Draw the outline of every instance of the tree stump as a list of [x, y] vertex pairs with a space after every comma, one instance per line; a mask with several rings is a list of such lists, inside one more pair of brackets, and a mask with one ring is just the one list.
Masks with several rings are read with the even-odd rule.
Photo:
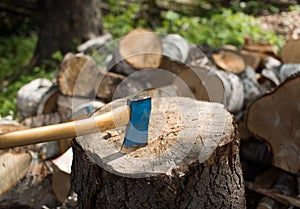
[[[131, 208], [218, 208], [245, 208], [245, 202], [243, 180], [239, 157], [239, 139], [232, 115], [224, 109], [222, 104], [197, 101], [189, 98], [177, 97], [152, 98], [152, 108], [149, 126], [149, 142], [147, 146], [127, 154], [120, 154], [120, 150], [125, 132], [125, 127], [80, 137], [73, 140], [73, 149], [74, 155], [71, 176], [72, 189], [78, 194], [78, 208]], [[102, 108], [101, 113], [120, 105], [125, 105], [126, 100], [116, 100]]]

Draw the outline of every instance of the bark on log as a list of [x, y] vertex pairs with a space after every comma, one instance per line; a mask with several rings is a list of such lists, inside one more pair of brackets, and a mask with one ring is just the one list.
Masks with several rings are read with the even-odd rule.
[[[72, 189], [78, 194], [78, 208], [155, 208], [245, 208], [243, 179], [239, 159], [239, 142], [232, 116], [224, 108], [222, 104], [202, 102], [183, 97], [174, 97], [172, 98], [153, 98], [152, 103], [152, 110], [149, 128], [149, 142], [147, 146], [125, 155], [119, 153], [125, 129], [121, 128], [77, 138], [73, 142], [73, 149], [74, 155], [71, 176]], [[103, 107], [102, 111], [110, 110], [113, 105], [125, 104], [125, 100], [117, 100], [113, 103]]]
[[51, 87], [52, 86], [52, 82], [47, 79], [44, 79], [38, 78], [25, 85], [18, 91], [17, 96], [17, 103], [18, 109], [23, 117], [28, 117], [37, 115], [37, 111], [39, 106], [43, 106], [45, 105], [40, 103], [42, 102], [47, 102], [47, 100], [45, 101], [42, 99], [47, 92]]

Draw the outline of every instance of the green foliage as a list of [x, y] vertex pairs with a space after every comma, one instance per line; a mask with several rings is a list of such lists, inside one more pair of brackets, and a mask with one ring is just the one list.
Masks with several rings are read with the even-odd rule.
[[115, 38], [119, 38], [134, 28], [139, 27], [147, 27], [146, 21], [143, 19], [136, 20], [138, 12], [142, 7], [142, 2], [137, 1], [136, 3], [128, 4], [128, 2], [121, 0], [122, 1], [109, 0], [110, 13], [108, 15], [104, 16], [103, 17], [103, 24], [104, 28], [111, 32]]
[[[262, 5], [256, 1], [250, 1], [246, 4], [245, 2], [241, 2], [237, 5], [232, 4], [230, 9], [219, 9], [219, 13], [214, 10], [208, 17], [186, 16], [169, 10], [162, 13], [161, 16], [162, 21], [159, 27], [154, 28], [155, 31], [161, 33], [176, 33], [181, 35], [189, 41], [196, 44], [208, 44], [217, 47], [227, 44], [231, 44], [239, 47], [244, 44], [245, 36], [249, 36], [256, 41], [273, 44], [278, 50], [284, 45], [284, 37], [276, 35], [270, 31], [266, 31], [261, 28], [261, 23], [251, 15], [245, 14], [239, 11], [250, 9], [257, 10], [257, 13], [266, 8], [271, 9], [264, 4]], [[104, 23], [104, 28], [110, 31], [114, 36], [119, 38], [124, 35], [132, 29], [138, 27], [151, 28], [145, 19], [136, 20], [136, 15], [142, 7], [140, 1], [129, 5], [124, 1], [120, 1], [110, 0], [111, 12], [109, 15], [103, 17]], [[209, 2], [202, 2], [201, 7], [209, 7]], [[272, 10], [277, 11], [275, 7]], [[118, 12], [122, 10], [122, 13]]]
[[21, 75], [18, 80], [1, 89], [0, 96], [0, 102], [1, 106], [0, 111], [0, 116], [13, 115], [15, 119], [17, 116], [16, 95], [18, 90], [25, 84], [35, 79], [36, 78], [45, 78], [52, 79], [54, 76], [54, 71], [50, 73], [48, 72], [44, 69], [40, 67], [35, 67], [33, 70], [32, 74], [28, 75]]
[[2, 87], [0, 90], [0, 116], [12, 115], [15, 117], [17, 116], [16, 97], [17, 91], [25, 84], [39, 77], [49, 78], [53, 78], [55, 72], [48, 73], [43, 66], [33, 68], [30, 73], [26, 74], [22, 74], [16, 78], [18, 79], [10, 84], [10, 80], [20, 73], [24, 66], [28, 64], [33, 54], [35, 47], [37, 39], [37, 35], [33, 35], [29, 37], [15, 36], [8, 38], [1, 39], [0, 44], [0, 84]]
[[253, 17], [240, 12], [234, 13], [230, 10], [224, 10], [222, 13], [214, 15], [210, 18], [189, 17], [180, 15], [172, 11], [168, 11], [162, 14], [163, 21], [161, 27], [156, 31], [164, 33], [178, 33], [194, 44], [208, 44], [217, 47], [227, 44], [231, 44], [237, 46], [243, 45], [245, 40], [245, 36], [248, 35], [256, 41], [274, 44], [279, 48], [284, 44], [284, 40], [282, 36], [277, 36], [271, 32], [263, 30], [260, 26], [260, 22]]
[[289, 7], [289, 10], [292, 11], [296, 11], [300, 12], [300, 5], [293, 5]]
[[17, 36], [13, 36], [9, 38], [4, 38], [0, 39], [0, 81], [4, 80], [3, 79], [11, 77], [23, 67], [28, 64], [31, 58], [34, 51], [35, 45], [37, 40], [37, 36], [34, 34], [33, 36], [27, 37]]

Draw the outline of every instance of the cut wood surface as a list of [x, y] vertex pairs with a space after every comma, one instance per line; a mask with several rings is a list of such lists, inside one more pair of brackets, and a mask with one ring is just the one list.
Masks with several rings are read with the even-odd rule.
[[300, 63], [300, 39], [298, 40], [291, 40], [287, 43], [286, 44], [281, 50], [281, 58], [284, 64], [285, 63]]
[[82, 54], [75, 54], [68, 53], [64, 58], [62, 62], [59, 67], [57, 78], [59, 89], [62, 94], [66, 96], [80, 96], [87, 97], [92, 94], [96, 92], [97, 88], [96, 83], [97, 85], [97, 79], [101, 78], [101, 73], [94, 60], [90, 57], [86, 55]]
[[248, 52], [249, 51], [244, 50], [240, 50], [239, 52], [240, 54], [243, 58], [245, 62], [245, 64], [250, 66], [255, 70], [257, 70], [260, 65], [262, 60], [261, 57], [260, 57]]
[[299, 89], [300, 81], [300, 76], [296, 76], [287, 80], [279, 86], [278, 86], [276, 90], [254, 101], [249, 107], [247, 112], [246, 123], [249, 130], [255, 135], [265, 140], [271, 145], [273, 157], [273, 165], [289, 172], [296, 173], [300, 170], [300, 159], [299, 154], [300, 150], [299, 131], [300, 124], [299, 117], [300, 119], [299, 103], [300, 93]]
[[162, 54], [162, 46], [161, 41], [159, 36], [154, 33], [144, 29], [135, 29], [130, 31], [127, 35], [120, 40], [119, 49], [120, 54], [128, 63], [134, 67], [139, 69], [156, 68], [160, 65]]
[[[149, 126], [149, 145], [127, 154], [121, 154], [120, 151], [125, 131], [124, 127], [82, 137], [77, 137], [73, 144], [74, 156], [71, 175], [72, 187], [78, 195], [78, 208], [175, 208], [216, 208], [220, 207], [245, 208], [243, 181], [238, 154], [237, 137], [233, 117], [224, 109], [223, 104], [203, 102], [181, 97], [169, 97], [165, 98], [152, 98], [152, 109]], [[102, 112], [108, 111], [113, 107], [126, 104], [126, 100], [117, 100], [101, 109]]]
[[0, 195], [1, 195], [5, 192], [10, 189], [18, 183], [26, 174], [30, 166], [31, 161], [32, 157], [29, 153], [23, 153], [15, 154], [9, 153], [5, 153], [1, 155], [0, 156]]
[[218, 53], [214, 53], [212, 56], [217, 66], [224, 70], [237, 74], [238, 74], [244, 71], [246, 66], [245, 62], [242, 56], [241, 56], [237, 53], [230, 51], [226, 50], [222, 50]]
[[[18, 181], [18, 184], [10, 190], [4, 194], [0, 196], [0, 208], [20, 209], [40, 209], [46, 206], [50, 208], [55, 208], [57, 202], [51, 188], [51, 172], [49, 168], [44, 161], [42, 164], [38, 162], [37, 156], [34, 154], [30, 165], [24, 178], [20, 181]], [[25, 162], [24, 165], [15, 166], [19, 164], [14, 164], [14, 169], [20, 169], [25, 166]], [[29, 156], [31, 154], [25, 153]], [[7, 174], [10, 176], [12, 173]], [[24, 159], [21, 160], [24, 161]]]

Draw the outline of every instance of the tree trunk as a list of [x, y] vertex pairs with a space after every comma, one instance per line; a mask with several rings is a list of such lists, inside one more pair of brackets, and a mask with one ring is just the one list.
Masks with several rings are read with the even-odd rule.
[[80, 43], [89, 39], [97, 36], [102, 33], [101, 13], [100, 11], [99, 0], [90, 0], [86, 1], [74, 0], [58, 1], [60, 0], [40, 0], [38, 3], [41, 13], [41, 19], [39, 37], [34, 58], [39, 63], [42, 59], [51, 58], [52, 53], [59, 50], [63, 53], [65, 53], [71, 50], [74, 43]]
[[[153, 98], [151, 116], [149, 126], [149, 142], [147, 146], [127, 154], [123, 154], [119, 152], [122, 142], [125, 129], [123, 128], [77, 138], [72, 143], [74, 155], [71, 176], [72, 189], [78, 194], [78, 207], [87, 209], [94, 208], [153, 208], [245, 208], [245, 202], [243, 180], [239, 157], [239, 141], [232, 115], [227, 112], [221, 104], [196, 101], [188, 98], [175, 97], [171, 98]], [[114, 106], [124, 102], [119, 101], [103, 107], [102, 111], [109, 110]]]

